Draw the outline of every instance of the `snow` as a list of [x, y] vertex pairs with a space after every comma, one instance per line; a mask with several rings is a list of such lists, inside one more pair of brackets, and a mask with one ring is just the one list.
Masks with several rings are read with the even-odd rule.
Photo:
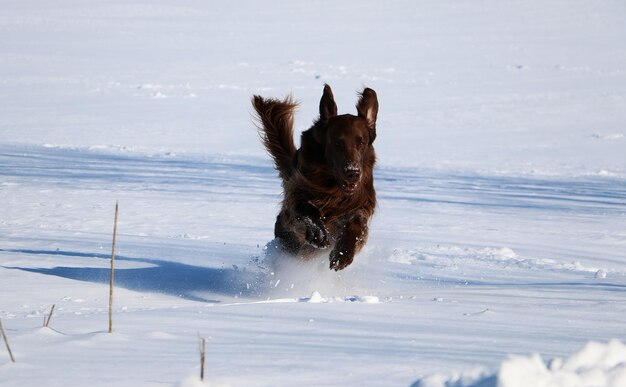
[[[337, 385], [514, 386], [521, 380], [549, 386], [625, 386], [626, 196], [626, 34], [624, 1], [436, 1], [271, 3], [245, 2], [214, 4], [193, 0], [181, 2], [89, 2], [4, 1], [0, 17], [0, 317], [16, 360], [14, 364], [0, 345], [0, 385], [93, 386], [333, 386]], [[301, 102], [296, 118], [297, 131], [306, 129], [315, 117], [323, 83], [332, 85], [340, 113], [354, 113], [356, 94], [364, 85], [376, 89], [380, 102], [375, 179], [379, 202], [366, 247], [346, 271], [329, 271], [327, 256], [300, 263], [272, 251], [273, 224], [281, 198], [280, 183], [254, 129], [249, 99], [254, 94], [280, 98], [290, 93]], [[113, 334], [107, 334], [109, 265], [115, 202], [120, 204], [117, 244]], [[198, 337], [207, 337], [206, 381], [199, 381]], [[48, 328], [41, 326], [54, 303], [55, 309]]]
[[435, 374], [413, 383], [413, 387], [461, 387], [465, 386], [500, 387], [522, 387], [530, 385], [536, 386], [555, 387], [599, 386], [618, 387], [626, 384], [626, 346], [616, 339], [607, 343], [589, 342], [581, 349], [564, 361], [559, 358], [553, 358], [547, 365], [538, 354], [527, 356], [514, 355], [502, 362], [497, 373], [492, 375], [482, 370], [474, 370], [461, 374], [448, 375]]

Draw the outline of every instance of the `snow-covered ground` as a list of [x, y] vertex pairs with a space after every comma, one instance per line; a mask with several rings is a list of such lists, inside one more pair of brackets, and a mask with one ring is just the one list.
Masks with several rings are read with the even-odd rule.
[[[422, 387], [457, 386], [624, 386], [626, 378], [626, 131], [626, 3], [619, 1], [519, 1], [271, 2], [206, 3], [202, 1], [88, 2], [4, 1], [0, 13], [0, 316], [16, 360], [13, 364], [0, 344], [0, 386], [198, 386], [198, 337], [207, 337], [207, 385], [260, 386], [412, 385]], [[379, 203], [368, 244], [347, 271], [332, 273], [322, 259], [302, 265], [284, 259], [271, 266], [264, 259], [281, 195], [280, 183], [253, 127], [249, 100], [252, 94], [280, 97], [290, 93], [302, 103], [295, 121], [299, 131], [307, 128], [315, 115], [324, 81], [332, 85], [341, 112], [354, 112], [355, 94], [364, 84], [377, 90], [380, 102], [376, 181]], [[117, 247], [114, 334], [108, 334], [108, 274], [115, 202], [120, 204]], [[56, 305], [49, 328], [42, 328], [43, 318]]]

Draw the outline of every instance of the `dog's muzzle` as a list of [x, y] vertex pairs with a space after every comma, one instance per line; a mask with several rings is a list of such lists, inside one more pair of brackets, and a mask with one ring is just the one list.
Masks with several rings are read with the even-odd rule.
[[348, 164], [344, 169], [344, 177], [345, 181], [342, 183], [341, 187], [344, 192], [349, 194], [353, 193], [356, 189], [358, 185], [361, 175], [361, 170], [359, 166], [355, 164]]

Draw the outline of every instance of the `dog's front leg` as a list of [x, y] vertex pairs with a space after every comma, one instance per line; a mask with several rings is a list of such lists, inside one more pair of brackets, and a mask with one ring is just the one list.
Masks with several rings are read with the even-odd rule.
[[358, 253], [367, 240], [368, 231], [368, 227], [367, 223], [369, 218], [365, 212], [359, 212], [347, 221], [338, 239], [334, 249], [330, 255], [330, 268], [336, 271], [344, 269], [351, 264], [356, 253]]
[[318, 208], [309, 202], [298, 204], [295, 209], [296, 215], [296, 230], [303, 235], [306, 242], [315, 248], [324, 248], [329, 246], [330, 242], [328, 236], [328, 231], [323, 221], [323, 217]]
[[284, 247], [293, 254], [297, 255], [308, 250], [310, 253], [310, 248], [316, 249], [328, 247], [330, 243], [328, 232], [324, 223], [320, 212], [315, 206], [308, 202], [304, 202], [291, 207], [287, 206], [283, 209], [277, 218], [275, 229], [275, 236], [281, 240]]

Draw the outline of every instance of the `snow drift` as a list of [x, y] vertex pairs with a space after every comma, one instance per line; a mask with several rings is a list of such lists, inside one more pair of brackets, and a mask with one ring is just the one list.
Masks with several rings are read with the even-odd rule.
[[412, 387], [526, 387], [531, 386], [540, 387], [621, 387], [626, 386], [626, 346], [620, 340], [613, 340], [607, 343], [589, 342], [580, 350], [566, 359], [554, 358], [546, 363], [536, 354], [529, 356], [511, 356], [501, 364], [496, 374], [489, 374], [483, 371], [472, 371], [450, 374], [452, 375], [438, 374], [429, 376], [414, 383]]

